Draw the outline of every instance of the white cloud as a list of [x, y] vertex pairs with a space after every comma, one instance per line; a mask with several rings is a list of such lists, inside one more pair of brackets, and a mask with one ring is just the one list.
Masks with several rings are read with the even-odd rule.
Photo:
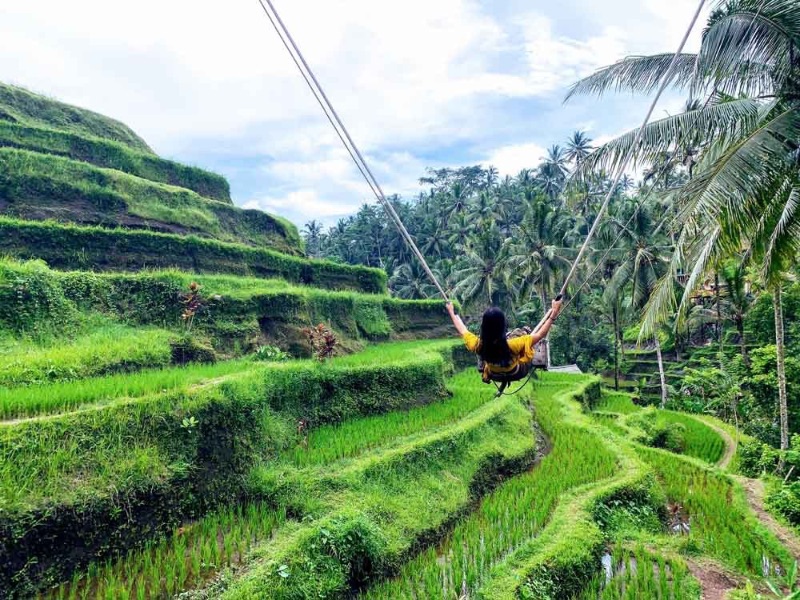
[[591, 73], [599, 67], [612, 63], [624, 55], [624, 32], [616, 26], [605, 27], [600, 34], [584, 40], [579, 40], [554, 34], [552, 20], [538, 13], [530, 13], [520, 18], [520, 23], [524, 30], [525, 48], [528, 58], [529, 68], [528, 79], [530, 92], [536, 94], [562, 90], [571, 83]]
[[532, 169], [538, 166], [542, 158], [546, 157], [546, 151], [544, 147], [532, 143], [503, 146], [493, 150], [488, 158], [482, 163], [486, 166], [495, 166], [502, 175], [516, 175], [522, 170], [526, 168]]
[[284, 214], [291, 213], [295, 215], [301, 214], [324, 221], [330, 221], [332, 217], [341, 217], [355, 212], [362, 203], [360, 202], [340, 203], [334, 204], [328, 199], [321, 197], [315, 189], [300, 189], [288, 193], [282, 197], [267, 197], [250, 199], [244, 203], [244, 208], [254, 208], [278, 214]]
[[[493, 164], [509, 175], [538, 163], [544, 148], [582, 126], [539, 122], [539, 110], [554, 111], [570, 82], [628, 54], [671, 49], [676, 44], [696, 4], [694, 0], [577, 0], [507, 12], [487, 0], [410, 0], [400, 3], [366, 1], [275, 0], [278, 9], [388, 192], [414, 193], [426, 166], [450, 166], [456, 154], [460, 162]], [[0, 5], [0, 77], [110, 115], [132, 125], [157, 151], [203, 165], [214, 159], [225, 164], [238, 200], [290, 215], [297, 220], [341, 215], [369, 198], [369, 191], [345, 154], [255, 0], [224, 2], [217, 0], [141, 0], [132, 4], [101, 0], [39, 0], [35, 2], [5, 2]], [[592, 123], [596, 135], [636, 126], [639, 115], [600, 113], [569, 107], [577, 123]]]

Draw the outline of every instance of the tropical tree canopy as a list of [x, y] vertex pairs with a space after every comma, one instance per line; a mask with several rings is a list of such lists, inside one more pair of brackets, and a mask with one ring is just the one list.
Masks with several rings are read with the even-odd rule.
[[[800, 4], [792, 0], [735, 0], [719, 4], [708, 21], [699, 53], [680, 55], [677, 69], [668, 83], [700, 99], [688, 103], [684, 112], [650, 123], [640, 146], [633, 149], [634, 131], [606, 144], [586, 160], [583, 169], [617, 170], [625, 155], [632, 150], [636, 165], [651, 166], [667, 160], [688, 165], [691, 179], [680, 187], [674, 199], [678, 214], [672, 229], [677, 234], [675, 250], [667, 273], [653, 294], [644, 322], [644, 334], [656, 329], [657, 323], [688, 304], [688, 298], [713, 265], [726, 256], [743, 252], [746, 260], [756, 264], [765, 281], [778, 281], [800, 246], [798, 167], [800, 134]], [[650, 92], [666, 78], [670, 54], [627, 58], [573, 85], [568, 97], [617, 91]], [[672, 283], [683, 269], [690, 274], [682, 299], [676, 300]]]

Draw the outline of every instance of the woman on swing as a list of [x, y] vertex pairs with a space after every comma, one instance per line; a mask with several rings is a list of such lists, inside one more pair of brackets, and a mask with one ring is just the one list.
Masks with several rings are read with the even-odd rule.
[[534, 348], [537, 343], [547, 337], [553, 323], [560, 312], [562, 302], [560, 298], [552, 301], [552, 307], [532, 333], [507, 340], [507, 323], [505, 315], [499, 308], [491, 307], [484, 312], [479, 337], [469, 331], [456, 313], [451, 301], [445, 305], [457, 332], [461, 335], [468, 350], [479, 355], [484, 365], [482, 375], [483, 380], [486, 384], [493, 380], [505, 383], [519, 380], [528, 375], [535, 352]]

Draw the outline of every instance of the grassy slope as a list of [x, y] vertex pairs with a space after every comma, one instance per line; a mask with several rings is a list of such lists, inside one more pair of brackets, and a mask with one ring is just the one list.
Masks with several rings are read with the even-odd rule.
[[[759, 575], [762, 555], [776, 564], [788, 564], [788, 555], [750, 513], [735, 483], [697, 459], [646, 448], [628, 440], [625, 421], [607, 432], [602, 423], [584, 415], [567, 394], [582, 379], [550, 374], [537, 387], [539, 418], [554, 443], [553, 453], [540, 467], [503, 485], [438, 548], [405, 563], [487, 490], [473, 483], [494, 457], [517, 471], [531, 451], [530, 416], [514, 398], [488, 402], [485, 389], [470, 371], [452, 380], [453, 399], [402, 413], [360, 418], [312, 431], [305, 446], [295, 438], [249, 478], [251, 493], [306, 520], [283, 523], [282, 512], [258, 512], [242, 520], [250, 533], [236, 533], [241, 554], [255, 548], [243, 577], [232, 581], [225, 577], [203, 594], [246, 600], [263, 597], [266, 589], [273, 598], [332, 597], [401, 569], [401, 578], [372, 588], [370, 597], [412, 598], [457, 595], [465, 588], [483, 598], [566, 598], [570, 594], [599, 592], [599, 555], [607, 540], [644, 539], [648, 550], [617, 547], [615, 556], [636, 556], [642, 565], [651, 560], [654, 569], [614, 581], [603, 597], [614, 598], [614, 589], [645, 594], [661, 590], [696, 599], [697, 589], [676, 552], [697, 548], [749, 576]], [[363, 364], [379, 360], [412, 366], [425, 351], [449, 351], [453, 344], [414, 343], [375, 347], [361, 355], [339, 358], [329, 367], [357, 377]], [[92, 576], [106, 595], [145, 586], [147, 562], [137, 554]], [[662, 488], [670, 500], [684, 504], [693, 520], [689, 537], [664, 537], [645, 514], [661, 506], [656, 488]], [[132, 462], [99, 464], [86, 456], [91, 473], [119, 467], [115, 477], [130, 477], [137, 465], [154, 458], [129, 438], [124, 447], [133, 447]], [[203, 584], [204, 578], [217, 572], [186, 560], [183, 572], [170, 575], [169, 593]], [[206, 526], [217, 527], [196, 552], [224, 556], [227, 526], [213, 519]], [[640, 411], [622, 395], [605, 395], [597, 408], [604, 414], [635, 414]], [[160, 551], [175, 570], [175, 544], [187, 543], [176, 537]], [[246, 377], [230, 391], [251, 393], [256, 379]], [[294, 399], [282, 398], [273, 407], [279, 411], [296, 405]], [[274, 374], [296, 372], [294, 365], [275, 365]], [[713, 461], [707, 444], [698, 444], [698, 455]], [[60, 464], [64, 462], [63, 448], [48, 444]], [[701, 438], [716, 432], [704, 426], [696, 432]], [[272, 437], [281, 429], [263, 422]], [[252, 532], [257, 523], [268, 523], [260, 534]], [[23, 473], [43, 470], [23, 463]], [[666, 581], [662, 575], [667, 565], [674, 576]], [[397, 389], [410, 380], [401, 374]], [[312, 388], [298, 381], [295, 385], [305, 391]], [[110, 449], [98, 440], [103, 456]], [[91, 480], [89, 486], [103, 486], [101, 480]]]
[[177, 268], [196, 273], [217, 273], [281, 279], [329, 289], [355, 289], [366, 292], [383, 293], [386, 289], [386, 274], [382, 270], [309, 259], [275, 251], [191, 236], [182, 236], [145, 231], [19, 220], [0, 216], [0, 252], [23, 260], [40, 258], [54, 268], [65, 270], [79, 269], [101, 271], [138, 271], [146, 269]]
[[504, 600], [512, 598], [569, 598], [583, 589], [600, 565], [600, 555], [605, 544], [604, 525], [599, 518], [599, 514], [607, 514], [609, 507], [630, 507], [648, 514], [657, 508], [658, 498], [649, 469], [638, 459], [632, 449], [606, 436], [568, 395], [557, 397], [561, 419], [589, 434], [601, 435], [606, 441], [606, 448], [615, 455], [618, 467], [614, 474], [571, 490], [562, 495], [547, 525], [537, 537], [525, 541], [490, 571], [490, 575], [478, 591], [477, 597], [483, 600]]
[[[337, 470], [324, 469], [317, 474], [301, 471], [282, 497], [301, 498], [317, 519], [309, 524], [286, 528], [271, 542], [255, 552], [255, 564], [221, 597], [243, 599], [263, 597], [263, 590], [268, 589], [272, 598], [321, 597], [341, 596], [350, 588], [393, 570], [412, 552], [419, 540], [442, 528], [474, 502], [484, 490], [474, 482], [485, 469], [515, 472], [531, 462], [535, 445], [530, 429], [530, 413], [515, 399], [504, 398], [485, 405], [455, 425], [442, 428], [422, 436], [396, 440], [390, 448], [364, 457]], [[262, 477], [264, 492], [274, 489], [274, 476], [268, 473]], [[279, 572], [280, 565], [286, 565], [287, 578]], [[332, 538], [342, 540], [333, 545], [326, 542]]]
[[[36, 410], [31, 406], [21, 406], [22, 399], [11, 386], [29, 385], [51, 381], [71, 381], [111, 373], [122, 373], [167, 366], [172, 360], [170, 342], [178, 337], [176, 333], [152, 327], [138, 328], [107, 322], [97, 322], [84, 330], [81, 334], [70, 338], [52, 339], [44, 343], [35, 343], [26, 339], [0, 338], [0, 406], [0, 414], [18, 416], [41, 409], [45, 405], [54, 406], [46, 401], [35, 401]], [[55, 408], [62, 404], [56, 399]]]
[[48, 128], [28, 126], [0, 120], [0, 147], [18, 148], [46, 154], [51, 154], [89, 163], [101, 167], [119, 170], [145, 179], [190, 189], [202, 196], [231, 204], [229, 185], [226, 179], [218, 174], [157, 157], [150, 153], [134, 149], [120, 142]]
[[[318, 424], [343, 420], [362, 414], [378, 414], [389, 410], [426, 403], [441, 396], [444, 372], [452, 367], [450, 356], [453, 342], [430, 342], [426, 345], [412, 344], [413, 354], [405, 351], [404, 344], [376, 348], [364, 354], [367, 360], [358, 364], [335, 360], [323, 365], [307, 360], [278, 363], [257, 363], [202, 385], [188, 373], [174, 386], [129, 399], [123, 387], [109, 386], [105, 380], [94, 380], [95, 385], [112, 393], [110, 398], [91, 390], [94, 400], [106, 400], [98, 409], [54, 415], [46, 419], [20, 422], [0, 429], [3, 452], [14, 450], [15, 461], [3, 461], [1, 469], [0, 504], [6, 511], [62, 502], [71, 503], [111, 493], [124, 485], [127, 477], [125, 464], [134, 459], [137, 449], [155, 460], [140, 464], [139, 479], [155, 481], [171, 470], [182, 473], [181, 459], [191, 455], [193, 443], [183, 447], [196, 432], [182, 431], [183, 440], [163, 438], [163, 431], [178, 427], [186, 414], [199, 414], [217, 404], [225, 404], [230, 410], [246, 412], [254, 408], [264, 413], [264, 423], [251, 424], [269, 436], [269, 415], [272, 409], [292, 419], [298, 412]], [[417, 382], [414, 388], [404, 390], [404, 383]], [[394, 352], [402, 358], [394, 363], [389, 358]], [[209, 427], [225, 427], [224, 423], [208, 422]], [[150, 386], [145, 379], [143, 393]], [[380, 355], [383, 364], [375, 364]], [[90, 477], [76, 477], [80, 472]]]
[[36, 220], [51, 218], [85, 224], [151, 229], [184, 234], [194, 233], [225, 241], [300, 251], [299, 236], [295, 228], [261, 211], [240, 209], [228, 203], [204, 198], [190, 190], [152, 181], [112, 169], [102, 168], [65, 157], [9, 148], [0, 148], [0, 211], [7, 215]]
[[[10, 574], [24, 586], [47, 578], [59, 578], [73, 566], [110, 549], [129, 547], [171, 526], [186, 515], [241, 496], [249, 472], [257, 461], [297, 442], [294, 425], [300, 415], [316, 425], [417, 406], [442, 398], [444, 373], [452, 371], [452, 342], [410, 345], [411, 356], [400, 345], [388, 349], [388, 355], [403, 356], [397, 364], [377, 364], [375, 359], [384, 354], [378, 349], [366, 354], [367, 364], [354, 365], [345, 360], [322, 366], [306, 360], [290, 364], [254, 365], [252, 370], [199, 386], [189, 383], [164, 392], [107, 403], [101, 408], [0, 427], [0, 455], [14, 459], [0, 461], [0, 530], [5, 540], [0, 577], [0, 593]], [[46, 541], [57, 538], [62, 541], [55, 545]]]
[[775, 537], [756, 518], [748, 506], [741, 486], [732, 479], [698, 461], [661, 450], [640, 447], [636, 450], [656, 471], [669, 500], [682, 506], [691, 517], [691, 533], [680, 540], [684, 551], [695, 550], [715, 558], [734, 569], [751, 577], [763, 577], [762, 562], [765, 556], [773, 567], [777, 564], [785, 569], [794, 562], [791, 556]]
[[31, 92], [22, 88], [0, 83], [0, 121], [9, 121], [32, 125], [49, 127], [75, 133], [88, 135], [120, 142], [140, 151], [152, 152], [146, 143], [129, 128], [120, 122], [91, 111], [66, 104]]
[[37, 262], [22, 263], [0, 259], [0, 364], [5, 367], [0, 375], [2, 385], [37, 384], [165, 365], [171, 360], [169, 343], [179, 338], [184, 344], [187, 334], [181, 315], [185, 307], [183, 301], [192, 282], [198, 283], [202, 301], [187, 339], [212, 345], [220, 358], [237, 357], [264, 343], [278, 344], [296, 357], [309, 356], [309, 346], [302, 328], [324, 322], [333, 329], [343, 350], [361, 347], [368, 340], [384, 340], [415, 335], [426, 338], [448, 327], [439, 302], [401, 301], [384, 295], [329, 291], [272, 280], [223, 276], [198, 276], [176, 271], [135, 274], [101, 274], [54, 271]]
[[616, 416], [622, 416], [617, 423], [611, 423], [611, 428], [616, 427], [618, 431], [624, 431], [635, 436], [640, 433], [629, 428], [630, 424], [638, 419], [644, 418], [656, 427], [675, 425], [680, 425], [680, 436], [684, 443], [683, 453], [688, 456], [694, 457], [714, 465], [719, 461], [725, 451], [725, 443], [721, 436], [710, 426], [695, 416], [683, 413], [667, 410], [656, 410], [652, 408], [643, 409], [632, 402], [630, 394], [607, 392], [596, 409], [598, 413], [603, 413], [609, 417], [611, 421], [617, 420]]
[[[291, 468], [291, 456], [279, 457], [272, 467], [260, 471], [255, 490], [262, 494], [274, 494], [275, 472], [284, 472], [282, 496], [294, 507], [289, 513], [295, 517], [284, 525], [286, 511], [244, 510], [235, 523], [224, 524], [226, 510], [221, 517], [214, 514], [190, 527], [188, 545], [198, 548], [197, 552], [219, 558], [187, 563], [182, 573], [175, 553], [188, 543], [175, 534], [159, 546], [146, 561], [139, 551], [97, 570], [90, 570], [85, 582], [75, 582], [62, 591], [89, 586], [109, 595], [146, 587], [152, 590], [156, 579], [165, 596], [200, 585], [227, 564], [239, 562], [255, 547], [246, 578], [227, 593], [243, 594], [242, 586], [258, 586], [269, 557], [277, 551], [286, 562], [279, 579], [292, 580], [278, 585], [278, 595], [300, 590], [326, 594], [343, 591], [342, 580], [372, 575], [394, 565], [426, 528], [433, 531], [475, 500], [492, 483], [475, 481], [476, 474], [487, 475], [500, 458], [528, 456], [534, 442], [529, 429], [530, 413], [516, 401], [492, 402], [472, 373], [458, 375], [447, 384], [454, 394], [453, 399], [414, 410], [425, 414], [402, 433], [368, 441], [369, 432], [386, 431], [406, 412], [353, 420], [339, 426], [340, 432], [353, 431], [352, 441], [358, 446], [346, 460], [321, 455], [313, 446], [306, 451], [315, 458], [304, 463], [316, 465], [305, 469]], [[321, 553], [302, 542], [322, 533]], [[338, 565], [326, 555], [328, 542], [335, 543]], [[224, 590], [217, 588], [202, 592], [217, 598]], [[414, 498], [403, 498], [404, 489], [415, 488]], [[340, 568], [348, 561], [347, 554], [353, 558], [349, 571]], [[361, 550], [371, 552], [369, 559], [356, 557]], [[455, 406], [464, 406], [461, 415], [452, 415]], [[310, 573], [309, 560], [317, 566], [315, 575]], [[297, 560], [303, 561], [304, 569], [294, 568]], [[397, 346], [388, 353], [395, 356], [401, 347]], [[178, 576], [161, 577], [175, 570]], [[299, 512], [307, 516], [298, 524]]]
[[[689, 536], [658, 540], [661, 545], [688, 552], [699, 552], [714, 557], [736, 571], [757, 578], [762, 575], [762, 558], [767, 557], [773, 566], [777, 563], [786, 567], [793, 560], [775, 537], [759, 523], [747, 505], [743, 490], [736, 480], [714, 468], [721, 455], [721, 438], [710, 424], [720, 428], [720, 423], [711, 417], [693, 415], [660, 410], [656, 414], [667, 422], [684, 424], [687, 444], [684, 456], [635, 444], [636, 451], [656, 472], [668, 499], [688, 514], [691, 520], [691, 531]], [[632, 404], [630, 395], [608, 393], [598, 408], [598, 421], [618, 435], [636, 439], [638, 432], [627, 425], [629, 418], [646, 411]], [[604, 417], [617, 414], [617, 419], [610, 420]]]
[[[245, 371], [254, 368], [254, 364], [247, 360], [233, 360], [210, 365], [203, 364], [153, 369], [149, 368], [136, 372], [97, 376], [84, 376], [54, 383], [47, 383], [19, 386], [0, 387], [0, 422], [15, 419], [28, 418], [96, 407], [126, 398], [132, 399], [167, 390], [172, 390], [189, 385], [201, 385], [205, 382], [234, 373]], [[139, 350], [143, 339], [138, 336], [131, 336], [136, 345], [132, 348], [126, 348], [126, 352]], [[160, 349], [150, 347], [149, 352], [158, 353]], [[73, 354], [73, 348], [67, 347], [62, 350]], [[78, 377], [77, 373], [70, 371], [69, 376]], [[5, 358], [0, 358], [1, 365]], [[103, 360], [109, 361], [106, 355]], [[56, 370], [55, 375], [61, 374]]]

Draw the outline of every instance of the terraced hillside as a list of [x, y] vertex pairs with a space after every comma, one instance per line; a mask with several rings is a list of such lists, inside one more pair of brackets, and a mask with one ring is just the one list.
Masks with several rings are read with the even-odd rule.
[[[214, 178], [161, 160], [131, 131], [117, 122], [8, 87], [0, 87], [0, 160], [8, 160], [0, 200], [22, 212], [0, 218], [0, 305], [0, 598], [95, 599], [261, 599], [352, 598], [377, 599], [700, 599], [753, 582], [762, 591], [767, 576], [780, 586], [798, 553], [792, 533], [770, 519], [752, 492], [752, 481], [735, 477], [737, 435], [719, 422], [678, 413], [639, 408], [626, 395], [603, 392], [598, 377], [545, 373], [517, 394], [499, 397], [476, 376], [472, 358], [451, 335], [440, 301], [401, 301], [387, 295], [384, 272], [303, 258], [292, 227], [267, 234], [238, 213]], [[170, 215], [191, 213], [196, 208], [206, 215], [236, 215], [219, 227], [188, 235]], [[308, 329], [321, 323], [336, 337], [334, 357], [320, 361], [309, 344]], [[89, 200], [100, 197], [97, 224], [84, 219]]]
[[15, 597], [78, 598], [162, 598], [180, 593], [189, 598], [452, 598], [699, 598], [710, 572], [729, 579], [732, 589], [744, 581], [782, 572], [795, 558], [751, 512], [739, 482], [715, 466], [725, 442], [713, 425], [673, 412], [663, 417], [690, 425], [682, 455], [648, 446], [643, 423], [663, 416], [636, 408], [625, 395], [603, 395], [593, 377], [544, 374], [525, 396], [494, 398], [465, 365], [459, 343], [431, 341], [381, 345], [322, 365], [305, 360], [266, 365], [243, 361], [171, 372], [141, 373], [129, 389], [110, 379], [93, 380], [102, 396], [37, 417], [6, 419], [0, 426], [4, 464], [2, 476], [4, 594]]
[[[228, 182], [220, 175], [160, 158], [129, 128], [107, 117], [39, 96], [18, 88], [0, 84], [0, 215], [4, 216], [4, 232], [12, 238], [3, 244], [2, 251], [26, 258], [40, 256], [53, 261], [57, 252], [38, 247], [43, 240], [30, 238], [30, 223], [48, 220], [79, 225], [90, 225], [111, 229], [124, 247], [104, 246], [103, 253], [124, 253], [144, 238], [128, 238], [127, 232], [139, 231], [196, 236], [202, 239], [228, 243], [241, 253], [250, 248], [270, 249], [291, 254], [302, 254], [300, 238], [294, 225], [278, 217], [255, 210], [245, 210], [232, 205]], [[82, 266], [70, 255], [85, 252], [84, 246], [91, 243], [85, 235], [69, 240], [67, 235], [60, 235], [64, 259], [70, 267], [107, 266], [102, 262], [93, 263], [90, 255]], [[154, 265], [152, 246], [149, 253], [127, 257], [124, 264], [111, 258], [112, 267], [141, 268]], [[211, 253], [229, 255], [232, 249], [212, 247]], [[163, 266], [185, 266], [186, 259], [179, 254], [174, 265], [159, 264]], [[57, 229], [51, 228], [48, 232], [51, 240]]]

